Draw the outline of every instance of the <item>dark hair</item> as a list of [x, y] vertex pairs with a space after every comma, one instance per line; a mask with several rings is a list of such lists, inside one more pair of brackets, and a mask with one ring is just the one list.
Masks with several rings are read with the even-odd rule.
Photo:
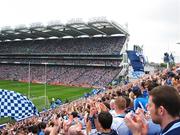
[[138, 86], [134, 86], [132, 89], [132, 91], [136, 97], [138, 97], [142, 95], [141, 90]]
[[60, 118], [62, 116], [59, 114], [57, 114], [57, 118]]
[[50, 131], [46, 130], [44, 134], [47, 135], [51, 134], [50, 133]]
[[98, 115], [98, 120], [103, 129], [110, 129], [111, 127], [112, 122], [113, 118], [111, 114], [108, 112], [100, 112]]
[[103, 96], [101, 99], [102, 102], [105, 102], [106, 100], [105, 96], [104, 98]]
[[46, 123], [44, 122], [42, 122], [38, 124], [40, 130], [41, 129], [45, 129], [46, 127]]
[[54, 127], [54, 122], [52, 121], [48, 124], [53, 127]]
[[149, 91], [150, 91], [154, 88], [158, 86], [159, 86], [159, 84], [153, 81], [147, 86], [148, 90]]
[[34, 135], [34, 133], [38, 133], [39, 130], [37, 125], [33, 125], [31, 129], [31, 131]]
[[78, 117], [78, 113], [74, 111], [75, 112], [73, 112], [70, 114], [74, 117], [72, 118]]
[[159, 87], [155, 87], [149, 94], [151, 97], [152, 95], [152, 102], [155, 104], [156, 108], [160, 106], [163, 106], [171, 116], [176, 117], [174, 116], [179, 116], [180, 114], [180, 96], [175, 88], [171, 86], [157, 86]]
[[110, 110], [111, 108], [110, 109], [110, 104], [107, 102], [102, 103]]
[[175, 76], [175, 78], [174, 76], [175, 80], [180, 80], [180, 76]]
[[131, 99], [129, 97], [125, 96], [122, 97], [126, 100], [126, 108], [129, 107], [130, 103], [131, 103]]
[[144, 81], [142, 81], [141, 84], [141, 86], [145, 89], [146, 82]]
[[119, 91], [116, 91], [117, 96], [122, 96], [122, 95], [121, 91], [117, 90]]

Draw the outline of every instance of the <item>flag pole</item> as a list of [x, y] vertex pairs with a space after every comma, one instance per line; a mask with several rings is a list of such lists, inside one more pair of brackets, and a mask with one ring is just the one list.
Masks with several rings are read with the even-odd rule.
[[45, 98], [45, 107], [47, 103], [46, 104], [47, 100], [46, 102], [47, 89], [47, 63], [45, 63], [45, 85], [44, 83], [45, 88], [44, 92]]
[[28, 65], [29, 70], [28, 75], [29, 79], [28, 83], [29, 81], [28, 86], [28, 97], [30, 100], [30, 91], [31, 85], [30, 87], [31, 83], [30, 85], [31, 81], [30, 73], [31, 75], [30, 64], [30, 60], [29, 62], [29, 67]]

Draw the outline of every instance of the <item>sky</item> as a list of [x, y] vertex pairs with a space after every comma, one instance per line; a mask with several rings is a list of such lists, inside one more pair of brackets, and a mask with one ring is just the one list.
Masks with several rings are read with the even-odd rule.
[[180, 62], [180, 44], [176, 44], [180, 42], [180, 0], [0, 0], [0, 28], [4, 26], [9, 26], [14, 27], [21, 24], [26, 24], [27, 26], [32, 23], [37, 22], [41, 22], [45, 24], [50, 21], [59, 20], [63, 23], [65, 23], [73, 18], [82, 18], [86, 22], [93, 17], [105, 17], [109, 20], [113, 20], [119, 24], [122, 25], [128, 24], [128, 30], [130, 35], [129, 46], [130, 50], [134, 44], [138, 45], [143, 46], [144, 52], [145, 57], [147, 57], [149, 62], [163, 62], [163, 56], [164, 52], [172, 52], [175, 56], [177, 62]]

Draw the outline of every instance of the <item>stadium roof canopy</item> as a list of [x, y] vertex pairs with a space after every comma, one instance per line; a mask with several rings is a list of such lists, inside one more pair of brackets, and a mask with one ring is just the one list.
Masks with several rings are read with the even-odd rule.
[[99, 19], [95, 18], [97, 19], [92, 19], [87, 22], [84, 22], [80, 19], [73, 19], [66, 23], [68, 24], [63, 24], [59, 21], [56, 21], [48, 23], [49, 24], [45, 26], [41, 23], [34, 23], [30, 25], [30, 27], [25, 26], [27, 25], [20, 25], [15, 27], [14, 29], [9, 26], [4, 27], [0, 29], [0, 40], [1, 42], [8, 41], [25, 40], [30, 39], [28, 40], [41, 39], [61, 38], [72, 37], [70, 38], [87, 37], [92, 37], [100, 35], [101, 36], [106, 36], [121, 35], [125, 35], [125, 36], [129, 35], [128, 31], [124, 28], [116, 23], [112, 21], [109, 21], [105, 19]]

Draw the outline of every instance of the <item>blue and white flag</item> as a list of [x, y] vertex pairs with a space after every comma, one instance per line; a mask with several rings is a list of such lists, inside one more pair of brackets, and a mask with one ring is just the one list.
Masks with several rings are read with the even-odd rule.
[[34, 105], [27, 97], [13, 91], [11, 91], [0, 89], [0, 117], [8, 117], [6, 116], [16, 119], [14, 120], [18, 120], [26, 118], [34, 115], [38, 115], [38, 111]]
[[138, 53], [139, 52], [128, 50], [127, 53], [128, 57], [130, 61], [134, 71], [140, 71], [144, 72], [144, 67], [145, 61], [143, 55]]

